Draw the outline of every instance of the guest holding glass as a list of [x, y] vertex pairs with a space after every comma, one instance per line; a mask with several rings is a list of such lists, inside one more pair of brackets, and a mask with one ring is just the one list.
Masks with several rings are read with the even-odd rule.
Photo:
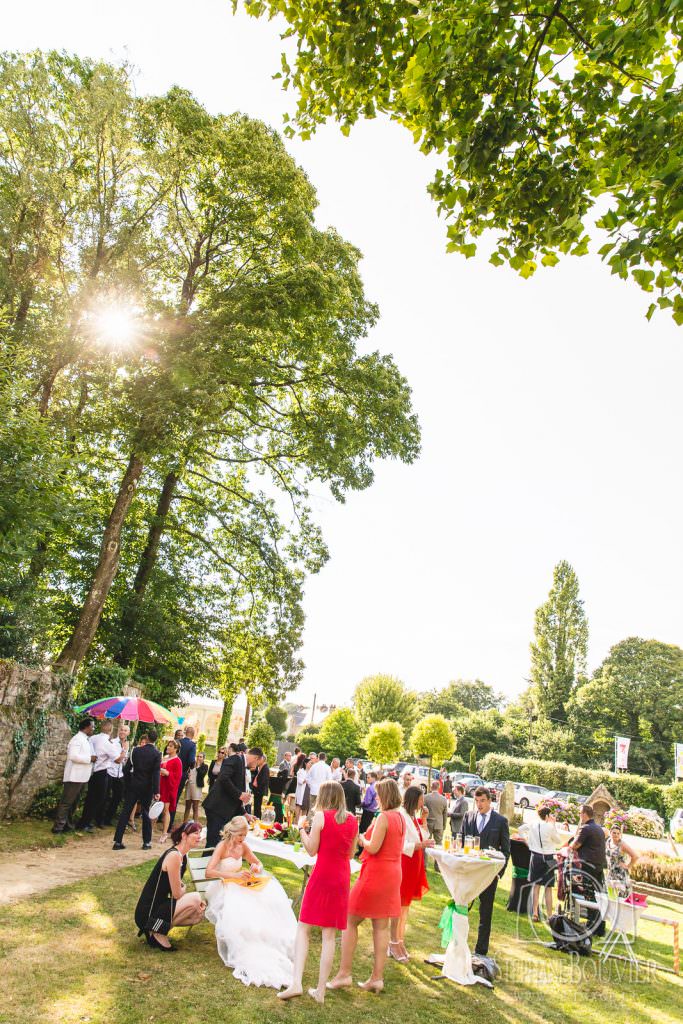
[[358, 928], [362, 920], [372, 920], [374, 960], [370, 979], [357, 985], [364, 990], [379, 993], [384, 987], [383, 973], [387, 956], [390, 919], [399, 917], [401, 909], [401, 860], [405, 830], [405, 821], [399, 810], [402, 802], [396, 780], [386, 778], [376, 784], [376, 794], [380, 812], [365, 835], [358, 839], [363, 848], [361, 872], [350, 893], [348, 923], [342, 937], [341, 961], [336, 977], [326, 985], [331, 989], [344, 988], [352, 986], [352, 971], [353, 959], [358, 940]]
[[425, 867], [424, 849], [434, 847], [435, 843], [428, 835], [423, 823], [424, 797], [420, 786], [411, 786], [405, 792], [400, 810], [405, 822], [405, 831], [401, 861], [402, 875], [400, 892], [401, 904], [400, 916], [391, 920], [391, 940], [389, 946], [389, 955], [400, 962], [407, 962], [410, 958], [405, 945], [405, 934], [410, 907], [413, 901], [422, 899], [429, 888]]
[[321, 1005], [324, 1001], [326, 987], [334, 959], [336, 931], [347, 929], [350, 875], [350, 861], [356, 846], [357, 826], [355, 816], [347, 811], [344, 791], [340, 783], [329, 781], [321, 784], [309, 835], [303, 828], [300, 834], [306, 852], [317, 859], [305, 891], [300, 913], [295, 946], [293, 979], [291, 985], [277, 996], [285, 1000], [301, 995], [303, 991], [302, 980], [309, 947], [311, 929], [319, 926], [322, 930], [322, 945], [317, 988], [308, 989], [308, 994]]

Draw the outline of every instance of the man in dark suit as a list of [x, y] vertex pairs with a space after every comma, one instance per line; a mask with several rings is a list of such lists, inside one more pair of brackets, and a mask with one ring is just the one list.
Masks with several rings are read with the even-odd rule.
[[124, 849], [123, 836], [131, 814], [136, 803], [140, 803], [142, 815], [142, 827], [143, 849], [151, 849], [152, 827], [148, 812], [152, 801], [159, 801], [161, 753], [156, 747], [157, 731], [151, 727], [141, 738], [139, 745], [134, 748], [124, 768], [125, 794], [123, 808], [119, 817], [114, 836], [113, 849], [118, 850]]
[[507, 819], [492, 808], [491, 795], [489, 788], [481, 786], [475, 790], [474, 797], [476, 808], [464, 816], [461, 833], [463, 840], [466, 835], [479, 836], [481, 849], [491, 848], [501, 851], [505, 857], [505, 862], [497, 877], [479, 896], [479, 925], [475, 953], [481, 956], [486, 956], [488, 952], [492, 917], [495, 895], [499, 878], [503, 876], [510, 854], [510, 844], [509, 825]]
[[[182, 771], [177, 793], [177, 803], [181, 803], [181, 795], [186, 784], [190, 770], [196, 766], [196, 743], [194, 739], [195, 730], [193, 726], [188, 725], [184, 729], [184, 733], [182, 737], [179, 741], [178, 757], [180, 758], [182, 766]], [[170, 818], [170, 824], [174, 823], [176, 811], [172, 811]]]
[[[584, 899], [595, 903], [596, 893], [604, 890], [604, 868], [606, 864], [606, 842], [604, 830], [595, 822], [593, 807], [583, 803], [580, 810], [580, 826], [573, 841], [569, 845], [577, 851], [579, 856]], [[605, 923], [599, 910], [588, 910], [588, 926], [595, 930], [596, 936], [600, 937], [605, 934]]]
[[220, 839], [220, 833], [225, 824], [234, 817], [244, 813], [244, 809], [251, 799], [251, 795], [246, 789], [246, 778], [245, 765], [251, 770], [255, 769], [258, 758], [256, 752], [262, 757], [261, 748], [253, 748], [244, 755], [240, 750], [223, 759], [220, 772], [203, 803], [207, 822], [206, 847], [215, 847]]
[[[250, 788], [253, 794], [253, 812], [256, 818], [261, 818], [263, 800], [267, 797], [269, 789], [270, 775], [270, 769], [265, 756], [261, 753], [257, 761], [256, 771], [252, 774], [252, 778]], [[254, 751], [261, 748], [253, 748]]]
[[361, 808], [362, 793], [360, 787], [356, 781], [356, 773], [354, 768], [346, 768], [346, 777], [341, 784], [344, 791], [346, 806], [349, 813], [355, 816], [356, 810]]

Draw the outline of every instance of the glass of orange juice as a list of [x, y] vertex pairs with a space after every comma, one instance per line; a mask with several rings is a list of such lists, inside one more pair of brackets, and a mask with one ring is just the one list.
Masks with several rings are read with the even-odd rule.
[[469, 855], [471, 851], [472, 847], [472, 837], [469, 835], [465, 835], [464, 840], [464, 851], [465, 855]]
[[449, 851], [451, 847], [451, 839], [449, 835], [444, 835], [443, 840], [443, 848], [445, 851]]

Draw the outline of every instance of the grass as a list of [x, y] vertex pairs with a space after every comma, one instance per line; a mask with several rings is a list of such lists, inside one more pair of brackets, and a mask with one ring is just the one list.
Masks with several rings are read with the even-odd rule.
[[0, 853], [10, 853], [19, 852], [24, 849], [31, 850], [60, 847], [67, 843], [67, 837], [63, 835], [54, 835], [51, 830], [53, 825], [52, 820], [42, 819], [19, 819], [15, 821], [0, 820]]
[[[494, 918], [492, 951], [504, 971], [493, 992], [480, 987], [464, 988], [434, 979], [435, 969], [423, 963], [423, 956], [438, 949], [438, 920], [447, 895], [441, 879], [430, 872], [431, 893], [411, 913], [408, 939], [413, 958], [408, 965], [388, 964], [385, 991], [379, 998], [356, 990], [331, 994], [320, 1011], [307, 997], [282, 1006], [272, 990], [247, 988], [236, 981], [217, 956], [212, 928], [207, 923], [174, 935], [181, 951], [165, 958], [134, 937], [133, 909], [150, 865], [124, 869], [0, 909], [0, 966], [4, 982], [0, 1021], [27, 1024], [151, 1024], [178, 1019], [184, 1021], [232, 1021], [302, 1024], [320, 1019], [335, 1024], [446, 1024], [467, 1019], [482, 1024], [678, 1024], [683, 1017], [683, 980], [663, 973], [645, 972], [631, 979], [626, 965], [616, 961], [600, 966], [595, 958], [575, 962], [540, 945], [518, 939], [516, 916], [505, 912], [506, 886], [500, 885]], [[640, 954], [671, 962], [669, 933], [652, 924], [640, 943]], [[355, 971], [358, 979], [368, 976], [371, 950], [369, 928], [362, 931]], [[299, 887], [300, 872], [277, 861], [269, 864], [292, 896]], [[313, 983], [317, 970], [317, 943], [312, 948], [305, 982]], [[471, 916], [471, 938], [477, 923], [475, 910]], [[667, 904], [665, 913], [677, 912]]]

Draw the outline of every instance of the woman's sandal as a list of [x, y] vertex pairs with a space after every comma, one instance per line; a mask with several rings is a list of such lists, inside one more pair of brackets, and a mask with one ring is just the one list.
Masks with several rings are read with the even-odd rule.
[[[394, 959], [398, 962], [406, 962], [409, 956], [401, 954], [400, 948], [402, 944], [399, 940], [395, 941], [390, 941], [389, 946], [388, 952], [388, 956]], [[399, 947], [399, 951], [398, 954], [394, 951], [392, 947]]]

